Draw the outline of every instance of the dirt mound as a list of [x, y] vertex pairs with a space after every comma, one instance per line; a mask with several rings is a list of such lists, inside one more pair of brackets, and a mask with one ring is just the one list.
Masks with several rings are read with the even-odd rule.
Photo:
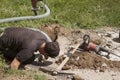
[[[106, 58], [93, 53], [85, 52], [75, 52], [70, 59], [65, 65], [63, 68], [63, 70], [72, 69], [91, 69], [95, 70], [100, 69], [98, 70], [109, 69], [120, 70], [120, 61], [113, 61], [106, 59]], [[65, 59], [62, 55], [61, 59], [60, 57], [58, 62], [55, 63], [59, 64]]]
[[65, 66], [69, 66], [68, 65], [72, 67], [70, 68], [75, 68], [82, 69], [80, 68], [84, 69], [87, 68], [91, 69], [95, 69], [96, 71], [96, 69], [104, 67], [109, 68], [119, 69], [120, 71], [120, 61], [114, 61], [108, 60], [98, 55], [92, 53], [84, 52], [76, 52], [70, 59], [68, 62]]

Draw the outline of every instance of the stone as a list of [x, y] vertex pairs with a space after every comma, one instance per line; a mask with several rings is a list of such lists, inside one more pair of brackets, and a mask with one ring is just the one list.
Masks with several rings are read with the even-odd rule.
[[99, 72], [105, 72], [105, 68], [100, 68]]
[[109, 32], [108, 34], [107, 32], [106, 37], [111, 37], [112, 36]]
[[62, 70], [68, 70], [72, 68], [68, 65], [64, 65], [66, 66], [63, 66]]
[[78, 75], [74, 75], [72, 79], [73, 80], [85, 80], [83, 79], [79, 76]]
[[107, 64], [105, 63], [103, 63], [101, 67], [107, 67]]
[[59, 72], [55, 71], [51, 74], [53, 75], [57, 75], [58, 73]]

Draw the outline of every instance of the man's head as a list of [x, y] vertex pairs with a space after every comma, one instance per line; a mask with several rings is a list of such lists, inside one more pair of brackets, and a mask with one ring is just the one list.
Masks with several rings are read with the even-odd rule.
[[45, 50], [48, 55], [49, 56], [53, 58], [57, 57], [59, 54], [60, 50], [58, 42], [48, 42], [47, 44], [46, 42], [45, 49]]

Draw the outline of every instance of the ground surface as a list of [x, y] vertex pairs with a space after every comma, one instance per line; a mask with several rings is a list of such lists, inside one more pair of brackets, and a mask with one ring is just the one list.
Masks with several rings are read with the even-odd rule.
[[[62, 70], [63, 72], [74, 73], [74, 74], [79, 76], [80, 77], [84, 80], [119, 80], [120, 78], [120, 42], [118, 38], [119, 35], [118, 34], [119, 31], [118, 28], [115, 28], [107, 27], [94, 30], [84, 29], [67, 29], [58, 25], [54, 24], [49, 26], [50, 27], [54, 27], [56, 26], [60, 27], [60, 31], [58, 39], [59, 44], [61, 49], [59, 57], [58, 57], [55, 59], [53, 59], [49, 58], [46, 62], [45, 64], [29, 65], [26, 66], [27, 68], [35, 70], [37, 69], [39, 73], [39, 69], [42, 65], [42, 67], [45, 67], [49, 69], [52, 68], [56, 69], [60, 64], [63, 60], [63, 55], [67, 56], [67, 52], [71, 46], [72, 48], [74, 44], [82, 43], [82, 38], [84, 34], [89, 34], [91, 38], [91, 41], [95, 42], [95, 43], [104, 47], [105, 47], [110, 50], [117, 55], [110, 54], [110, 60], [103, 56], [107, 54], [108, 53], [102, 52], [101, 53], [102, 56], [98, 55], [91, 51], [90, 52], [86, 51], [83, 51], [77, 50], [70, 59], [67, 63], [66, 65], [62, 68], [66, 70]], [[49, 73], [44, 73], [44, 75], [46, 75], [48, 79], [57, 80], [71, 80], [71, 78], [72, 76], [64, 74], [60, 75], [53, 76], [48, 74]], [[15, 80], [27, 80], [27, 78], [25, 77], [21, 77], [24, 79], [18, 78], [20, 79], [16, 78]], [[14, 80], [13, 79], [9, 77], [2, 80], [7, 80], [7, 79], [12, 80]], [[52, 37], [54, 38], [54, 34], [53, 33], [48, 35], [53, 35]], [[47, 31], [54, 30], [52, 28]], [[53, 65], [49, 62], [53, 62], [54, 63]], [[34, 80], [32, 78], [28, 80]], [[47, 64], [48, 63], [50, 64]], [[1, 80], [3, 79], [0, 79]]]
[[[63, 35], [58, 39], [60, 39], [59, 42], [61, 43], [62, 49], [64, 45], [64, 49], [61, 50], [67, 51], [66, 50], [67, 48], [65, 46], [69, 47], [73, 44], [80, 43], [78, 42], [82, 43], [82, 38], [84, 34], [89, 34], [91, 37], [91, 41], [92, 41], [101, 46], [106, 48], [115, 54], [117, 55], [110, 54], [110, 60], [103, 56], [107, 54], [108, 53], [102, 52], [101, 53], [102, 56], [100, 56], [93, 52], [81, 51], [76, 51], [64, 67], [64, 69], [68, 69], [68, 71], [72, 72], [80, 76], [81, 77], [86, 80], [119, 80], [120, 78], [120, 39], [118, 39], [119, 35], [118, 36], [119, 30], [118, 28], [104, 27], [106, 28], [102, 28], [94, 30], [81, 29], [75, 30], [69, 30], [65, 32], [63, 32]], [[60, 61], [61, 61], [64, 59], [62, 58]], [[66, 30], [61, 30], [64, 31]], [[64, 38], [62, 37], [65, 36]], [[94, 76], [96, 77], [93, 77]]]
[[[90, 52], [86, 51], [81, 51], [77, 50], [70, 59], [67, 63], [63, 68], [64, 70], [62, 71], [66, 72], [73, 73], [80, 76], [81, 77], [86, 80], [119, 80], [120, 78], [120, 40], [118, 38], [119, 34], [119, 29], [117, 28], [113, 28], [109, 27], [101, 28], [95, 30], [83, 29], [67, 29], [60, 26], [60, 32], [59, 34], [58, 41], [60, 45], [61, 50], [60, 53], [60, 57], [56, 58], [55, 61], [56, 64], [52, 66], [48, 67], [47, 67], [50, 71], [51, 67], [55, 69], [58, 67], [63, 60], [65, 58], [61, 55], [67, 55], [67, 51], [68, 51], [70, 47], [75, 47], [74, 45], [78, 44], [79, 43], [81, 44], [83, 42], [82, 38], [84, 34], [86, 34], [90, 35], [92, 41], [97, 44], [101, 46], [106, 48], [115, 54], [117, 55], [110, 54], [110, 59], [108, 59], [105, 57], [104, 56], [108, 53], [102, 52], [101, 53], [102, 56], [98, 55], [95, 53], [91, 51]], [[71, 79], [67, 78], [67, 75], [62, 75], [60, 76], [58, 75], [56, 76], [57, 80], [61, 80], [64, 79], [69, 80]], [[54, 26], [56, 25], [51, 25]], [[92, 76], [94, 75], [95, 77]], [[57, 26], [59, 26], [58, 24]], [[56, 65], [57, 63], [57, 67]]]

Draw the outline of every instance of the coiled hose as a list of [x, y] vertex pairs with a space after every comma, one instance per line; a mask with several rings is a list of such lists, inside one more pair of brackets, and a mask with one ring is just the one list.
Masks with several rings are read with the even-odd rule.
[[46, 11], [44, 14], [33, 16], [28, 16], [16, 17], [3, 19], [0, 19], [0, 23], [13, 22], [15, 21], [28, 20], [38, 19], [46, 17], [50, 15], [50, 10], [46, 4], [45, 4], [41, 1], [40, 1], [43, 6], [44, 4], [44, 7]]

